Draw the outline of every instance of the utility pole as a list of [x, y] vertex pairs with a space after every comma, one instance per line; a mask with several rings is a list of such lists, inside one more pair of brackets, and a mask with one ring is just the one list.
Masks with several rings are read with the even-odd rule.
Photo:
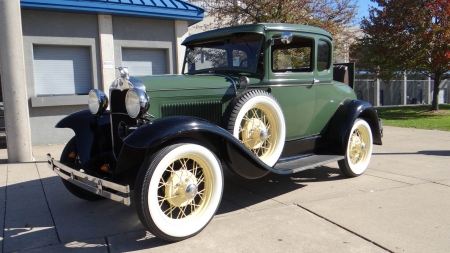
[[22, 28], [20, 2], [19, 0], [0, 0], [0, 57], [2, 68], [2, 86], [5, 115], [5, 124], [7, 144], [8, 163], [21, 162], [29, 162], [33, 160], [32, 151], [29, 114], [25, 69]]

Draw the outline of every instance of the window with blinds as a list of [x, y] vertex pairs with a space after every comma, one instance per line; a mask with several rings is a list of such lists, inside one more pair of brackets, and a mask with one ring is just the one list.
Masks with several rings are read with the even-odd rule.
[[144, 76], [149, 75], [168, 74], [167, 58], [167, 54], [165, 49], [153, 49], [131, 48], [122, 48], [122, 66], [127, 67], [131, 76]]
[[91, 55], [90, 47], [84, 46], [65, 46], [43, 45], [33, 45], [35, 91], [37, 96], [56, 95], [83, 95], [88, 94], [93, 87], [93, 83]]

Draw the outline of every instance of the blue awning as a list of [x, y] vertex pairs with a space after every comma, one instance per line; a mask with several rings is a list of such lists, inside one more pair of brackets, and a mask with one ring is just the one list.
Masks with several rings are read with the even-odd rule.
[[74, 12], [117, 15], [122, 15], [149, 18], [156, 18], [188, 21], [189, 25], [191, 25], [203, 20], [205, 10], [198, 6], [179, 0], [20, 0], [22, 9], [44, 10], [51, 11]]

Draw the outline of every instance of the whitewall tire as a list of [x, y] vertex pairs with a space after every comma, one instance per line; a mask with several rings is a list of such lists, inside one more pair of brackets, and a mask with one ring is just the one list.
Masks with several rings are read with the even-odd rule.
[[272, 95], [266, 91], [258, 90], [251, 90], [243, 93], [237, 97], [231, 102], [224, 115], [225, 128], [235, 137], [264, 162], [269, 166], [273, 166], [278, 160], [283, 150], [285, 141], [286, 132], [285, 119], [281, 107]]
[[221, 165], [213, 153], [201, 145], [189, 143], [182, 143], [165, 147], [152, 156], [147, 164], [142, 167], [136, 180], [136, 196], [138, 216], [146, 228], [157, 237], [169, 241], [178, 241], [188, 238], [197, 234], [210, 222], [217, 210], [221, 200], [223, 188], [223, 175]]
[[345, 155], [345, 159], [338, 162], [339, 166], [341, 170], [346, 176], [351, 177], [355, 177], [360, 175], [364, 173], [368, 166], [372, 155], [373, 143], [373, 139], [372, 132], [370, 127], [366, 121], [362, 119], [356, 119], [351, 129], [349, 137], [347, 141], [347, 146]]

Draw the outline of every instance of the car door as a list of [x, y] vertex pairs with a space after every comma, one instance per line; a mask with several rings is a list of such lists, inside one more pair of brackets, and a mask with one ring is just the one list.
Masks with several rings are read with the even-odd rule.
[[315, 101], [315, 89], [313, 85], [314, 78], [313, 73], [315, 52], [314, 39], [303, 34], [292, 32], [293, 36], [292, 42], [288, 44], [282, 43], [280, 39], [276, 39], [281, 36], [282, 32], [273, 32], [268, 37], [268, 47], [266, 51], [266, 69], [269, 79], [269, 85], [272, 93], [281, 106], [284, 114], [286, 125], [286, 140], [293, 140], [309, 136], [313, 134], [310, 130], [310, 124], [314, 113]]
[[316, 92], [315, 95], [315, 104], [314, 113], [312, 116], [312, 120], [310, 125], [309, 132], [318, 134], [324, 131], [327, 124], [339, 106], [343, 99], [350, 96], [348, 87], [333, 83], [332, 61], [333, 61], [333, 45], [329, 39], [325, 37], [318, 37], [316, 40], [316, 65], [314, 75], [316, 79], [314, 86]]

